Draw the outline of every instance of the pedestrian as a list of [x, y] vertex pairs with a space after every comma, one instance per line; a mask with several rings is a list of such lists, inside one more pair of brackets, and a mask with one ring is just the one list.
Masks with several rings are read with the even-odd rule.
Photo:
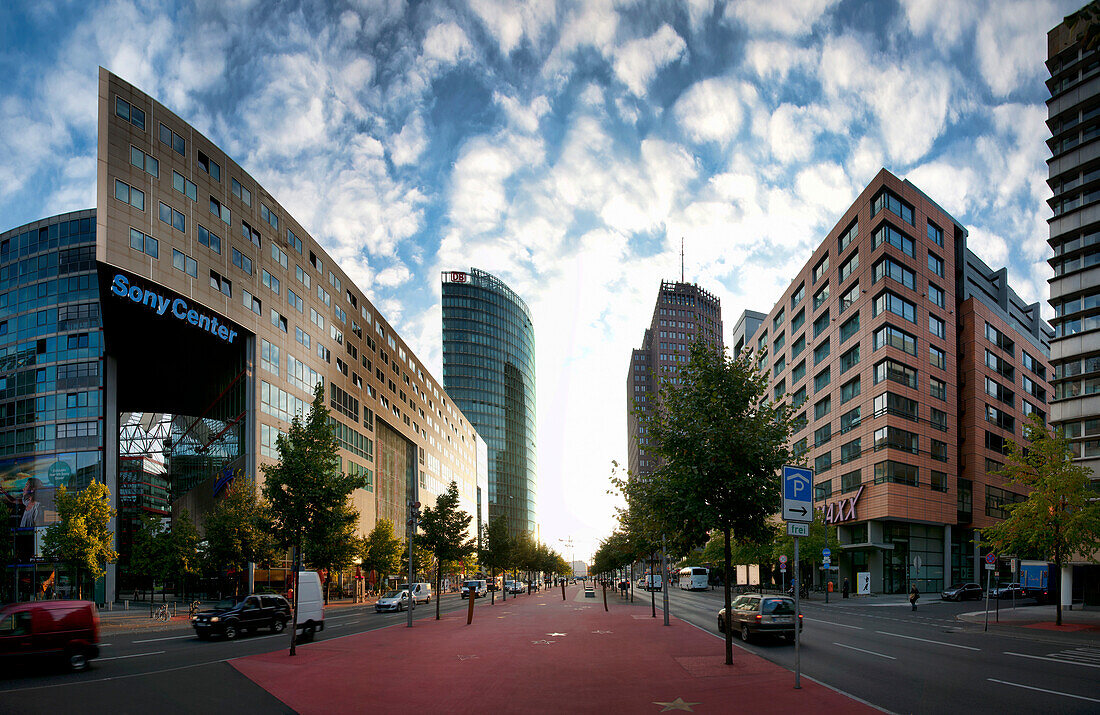
[[843, 581], [842, 590], [843, 598], [845, 599], [849, 598], [850, 586], [849, 581], [846, 576]]
[[914, 582], [911, 589], [909, 593], [909, 598], [913, 611], [917, 611], [917, 601], [920, 595], [919, 591], [915, 582]]

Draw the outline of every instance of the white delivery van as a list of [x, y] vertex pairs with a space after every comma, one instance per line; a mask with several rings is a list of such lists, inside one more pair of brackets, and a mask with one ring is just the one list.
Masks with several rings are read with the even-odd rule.
[[398, 586], [398, 590], [409, 590], [412, 595], [413, 603], [430, 603], [432, 598], [432, 588], [430, 583], [422, 583], [413, 583], [411, 590], [408, 584], [402, 584]]
[[661, 574], [647, 574], [644, 578], [644, 589], [647, 591], [659, 591], [663, 589], [663, 579]]
[[302, 630], [304, 634], [312, 634], [318, 630], [324, 630], [324, 602], [321, 583], [318, 573], [311, 571], [302, 571], [298, 573], [297, 616], [297, 627]]

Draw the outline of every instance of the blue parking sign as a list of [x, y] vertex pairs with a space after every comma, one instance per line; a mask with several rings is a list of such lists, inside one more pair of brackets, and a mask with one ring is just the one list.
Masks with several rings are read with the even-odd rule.
[[788, 465], [783, 467], [782, 472], [783, 519], [787, 521], [812, 522], [813, 518], [812, 493], [813, 483], [813, 470]]

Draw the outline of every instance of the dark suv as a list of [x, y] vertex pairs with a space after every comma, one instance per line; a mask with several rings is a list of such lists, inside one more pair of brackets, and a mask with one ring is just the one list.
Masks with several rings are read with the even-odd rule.
[[222, 635], [228, 640], [233, 640], [242, 632], [254, 633], [258, 628], [268, 628], [274, 633], [279, 633], [285, 628], [291, 617], [291, 607], [286, 599], [277, 595], [253, 595], [247, 597], [239, 603], [227, 609], [201, 611], [190, 620], [199, 638], [206, 639], [216, 635]]

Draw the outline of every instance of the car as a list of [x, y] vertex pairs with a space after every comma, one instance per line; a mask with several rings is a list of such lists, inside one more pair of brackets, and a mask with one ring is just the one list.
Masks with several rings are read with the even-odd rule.
[[975, 583], [955, 584], [949, 588], [944, 590], [941, 594], [942, 600], [952, 600], [956, 601], [969, 600], [981, 600], [984, 594], [982, 587]]
[[[727, 619], [725, 607], [718, 612], [718, 627], [720, 633], [726, 633], [728, 627], [739, 633], [742, 640], [748, 642], [755, 636], [760, 634], [779, 635], [793, 643], [795, 634], [795, 600], [785, 596], [750, 594], [739, 595], [731, 604], [731, 616]], [[803, 626], [803, 618], [800, 613], [797, 617], [799, 632]]]
[[[430, 604], [432, 597], [432, 589], [429, 583], [422, 582], [418, 583], [414, 583], [411, 592], [413, 597], [414, 603], [421, 603]], [[400, 584], [397, 588], [400, 590], [404, 589], [409, 590], [409, 584]]]
[[517, 581], [507, 581], [504, 586], [505, 592], [509, 594], [517, 594], [523, 592], [524, 588], [522, 583]]
[[[409, 592], [407, 587], [400, 590], [391, 590], [386, 592], [376, 601], [375, 606], [376, 612], [386, 612], [403, 611], [410, 607]], [[415, 603], [411, 603], [411, 607], [415, 609]]]
[[78, 600], [51, 600], [10, 604], [0, 609], [0, 655], [4, 660], [21, 661], [29, 656], [62, 660], [71, 671], [83, 671], [88, 667], [89, 661], [99, 655], [98, 615], [94, 602]]
[[1020, 583], [1011, 583], [1006, 585], [991, 589], [990, 594], [991, 598], [1005, 599], [1014, 598], [1020, 599], [1024, 597], [1024, 593]]
[[253, 633], [261, 628], [269, 628], [273, 634], [282, 632], [291, 618], [291, 608], [289, 602], [281, 596], [273, 594], [251, 594], [232, 607], [221, 609], [208, 609], [195, 614], [190, 621], [198, 637], [204, 640], [216, 636], [221, 636], [228, 640], [234, 640], [242, 633]]
[[487, 582], [484, 578], [464, 581], [461, 587], [461, 598], [466, 599], [472, 591], [474, 595], [474, 599], [488, 595]]

